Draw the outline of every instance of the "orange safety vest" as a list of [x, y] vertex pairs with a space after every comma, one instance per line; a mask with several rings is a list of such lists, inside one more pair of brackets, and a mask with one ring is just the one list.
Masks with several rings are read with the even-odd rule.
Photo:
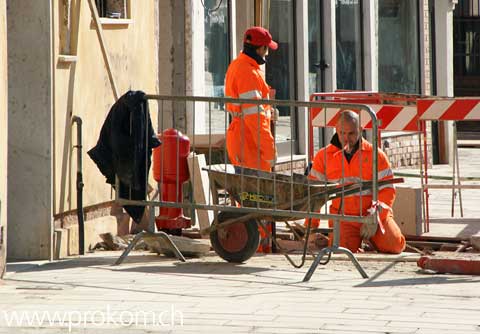
[[[318, 151], [315, 157], [309, 177], [316, 180], [333, 182], [341, 184], [346, 184], [372, 180], [372, 166], [373, 152], [372, 145], [366, 140], [362, 138], [360, 147], [355, 153], [349, 163], [346, 159], [341, 149], [334, 145], [330, 144]], [[366, 190], [359, 194], [350, 195], [344, 197], [343, 210], [341, 207], [341, 198], [335, 199], [330, 207], [330, 212], [334, 214], [343, 212], [347, 215], [363, 216], [368, 215], [368, 210], [372, 205], [372, 195], [370, 190]], [[393, 179], [393, 172], [387, 157], [384, 152], [378, 149], [378, 180]], [[379, 187], [378, 200], [384, 203], [391, 208], [395, 198], [395, 190], [392, 184], [390, 184]], [[390, 210], [381, 210], [380, 218], [383, 222]], [[343, 165], [343, 174], [342, 171], [342, 163]]]
[[[271, 111], [272, 107], [268, 105], [263, 105], [232, 103], [226, 103], [226, 109], [233, 116], [233, 120], [230, 124], [226, 136], [226, 146], [229, 158], [232, 164], [239, 166], [270, 171], [275, 159], [275, 145], [273, 136], [270, 127]], [[269, 94], [270, 88], [265, 80], [263, 72], [255, 60], [243, 53], [241, 53], [230, 65], [226, 73], [225, 84], [225, 96], [231, 98], [256, 99], [269, 99]]]

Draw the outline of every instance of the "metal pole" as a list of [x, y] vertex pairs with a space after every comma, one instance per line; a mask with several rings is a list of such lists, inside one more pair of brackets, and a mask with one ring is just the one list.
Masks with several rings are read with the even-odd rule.
[[79, 244], [79, 255], [85, 255], [84, 245], [85, 247], [84, 236], [85, 235], [84, 228], [84, 221], [83, 198], [83, 187], [84, 187], [82, 171], [82, 119], [77, 116], [72, 116], [72, 124], [75, 123], [77, 124], [77, 145], [72, 146], [77, 149], [77, 174], [76, 178], [77, 200], [77, 215], [79, 230], [78, 240]]
[[455, 138], [456, 140], [456, 122], [454, 121], [452, 127], [453, 125], [453, 135], [454, 139], [452, 143], [453, 158], [452, 167], [452, 177], [451, 208], [451, 217], [454, 217], [455, 203], [455, 198], [456, 190], [455, 192], [456, 178], [456, 160], [457, 156], [456, 145]]

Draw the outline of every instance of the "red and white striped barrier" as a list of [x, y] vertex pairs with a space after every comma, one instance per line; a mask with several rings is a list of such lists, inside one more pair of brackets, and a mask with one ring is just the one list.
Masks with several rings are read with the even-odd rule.
[[420, 99], [417, 101], [419, 120], [453, 120], [457, 121], [464, 120], [480, 120], [480, 98], [476, 97], [470, 98], [447, 98], [436, 99], [434, 98]]
[[[379, 129], [387, 131], [419, 131], [418, 124], [417, 107], [413, 105], [411, 106], [376, 104], [367, 104], [372, 108], [380, 122]], [[312, 108], [312, 126], [319, 127], [335, 127], [340, 113], [340, 112], [346, 108]], [[372, 124], [371, 118], [365, 110], [362, 110], [360, 114], [361, 124], [362, 128], [370, 129]], [[356, 103], [366, 103], [361, 101], [360, 101]], [[346, 102], [344, 101], [337, 101], [340, 102]]]
[[[416, 102], [419, 97], [415, 95], [400, 94], [357, 91], [339, 91], [332, 93], [315, 93], [311, 95], [310, 100], [325, 103], [342, 103], [365, 104], [369, 105], [375, 113], [379, 121], [379, 129], [389, 131], [419, 131], [418, 120], [418, 115]], [[315, 127], [334, 127], [338, 120], [339, 113], [346, 108], [311, 108], [311, 125]], [[366, 111], [362, 111], [360, 115], [362, 127], [367, 129], [371, 128], [371, 118]]]

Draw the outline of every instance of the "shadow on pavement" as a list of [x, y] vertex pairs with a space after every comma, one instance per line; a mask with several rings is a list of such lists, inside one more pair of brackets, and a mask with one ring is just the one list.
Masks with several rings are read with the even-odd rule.
[[456, 275], [453, 276], [441, 274], [443, 275], [435, 274], [437, 275], [428, 274], [420, 270], [416, 272], [412, 273], [415, 277], [402, 278], [386, 279], [378, 280], [382, 275], [395, 266], [398, 262], [392, 262], [379, 271], [374, 275], [362, 283], [355, 286], [356, 287], [375, 287], [398, 286], [412, 286], [421, 285], [444, 284], [473, 283], [480, 284], [480, 277], [474, 276], [461, 276]]
[[[53, 270], [59, 270], [83, 267], [90, 267], [110, 265], [114, 264], [118, 257], [106, 256], [84, 256], [86, 257], [70, 258], [63, 260], [58, 260], [53, 262], [43, 261], [39, 263], [23, 262], [7, 263], [7, 273], [33, 272]], [[172, 258], [165, 257], [154, 254], [142, 255], [137, 255], [131, 254], [124, 263], [149, 263], [161, 261], [172, 261]]]
[[266, 271], [270, 270], [268, 268], [252, 267], [245, 264], [238, 264], [223, 262], [188, 262], [188, 259], [186, 263], [177, 262], [172, 265], [164, 266], [159, 265], [157, 266], [142, 266], [123, 268], [120, 266], [116, 267], [115, 271], [126, 272], [156, 273], [160, 274], [164, 273], [181, 274], [201, 274], [224, 275], [246, 275], [258, 272]]

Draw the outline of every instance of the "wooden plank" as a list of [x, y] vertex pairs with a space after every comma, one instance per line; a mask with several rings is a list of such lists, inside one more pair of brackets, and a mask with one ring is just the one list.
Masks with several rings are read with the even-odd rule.
[[111, 68], [111, 64], [107, 50], [103, 33], [103, 30], [98, 13], [94, 0], [88, 0], [89, 5], [95, 24], [96, 31], [98, 36], [102, 53], [104, 59], [113, 93], [115, 101], [119, 99], [117, 87], [115, 82]]
[[[181, 236], [176, 236], [170, 235], [169, 237], [171, 240], [183, 255], [191, 257], [200, 257], [206, 254], [210, 251], [211, 246], [209, 240], [192, 239]], [[149, 249], [160, 254], [165, 254], [173, 257], [173, 253], [170, 247], [165, 240], [161, 237], [157, 235], [152, 234], [148, 234], [144, 236], [145, 243], [147, 244]]]
[[426, 184], [425, 183], [424, 188], [435, 189], [480, 189], [480, 185], [464, 185], [466, 184], [458, 185], [448, 185], [430, 184]]
[[418, 236], [410, 235], [406, 234], [405, 236], [407, 241], [426, 241], [442, 243], [461, 243], [461, 241], [469, 240], [466, 238], [451, 237], [433, 236], [424, 235]]
[[[209, 204], [213, 203], [210, 188], [208, 173], [201, 169], [206, 167], [205, 154], [198, 155], [190, 154], [187, 160], [190, 175], [190, 179], [193, 185], [193, 189], [194, 201], [198, 204]], [[206, 210], [200, 210], [196, 209], [196, 216], [199, 224], [200, 232], [210, 227], [210, 225], [214, 217], [212, 211]], [[204, 239], [208, 237], [208, 235], [203, 235]]]

